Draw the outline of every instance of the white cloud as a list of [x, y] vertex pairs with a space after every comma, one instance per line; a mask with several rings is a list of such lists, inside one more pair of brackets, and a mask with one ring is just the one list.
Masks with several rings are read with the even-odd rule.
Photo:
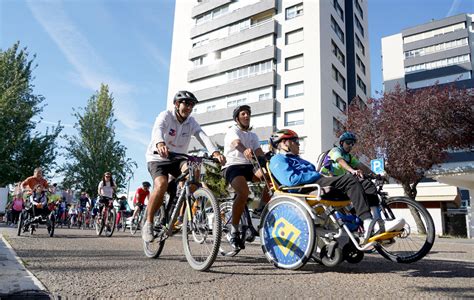
[[461, 2], [461, 0], [453, 0], [453, 1], [449, 10], [445, 17], [448, 17], [454, 15], [458, 12]]
[[85, 88], [95, 91], [99, 89], [101, 83], [105, 83], [109, 85], [109, 90], [112, 91], [116, 103], [115, 110], [118, 121], [131, 131], [136, 130], [147, 125], [137, 120], [138, 113], [130, 103], [135, 103], [131, 100], [136, 87], [132, 84], [125, 82], [120, 79], [110, 75], [113, 71], [96, 52], [88, 40], [74, 24], [70, 19], [63, 7], [61, 1], [54, 1], [48, 0], [42, 1], [28, 0], [27, 3], [34, 17], [48, 34], [64, 55], [68, 61], [73, 67], [76, 73], [72, 76], [73, 82]]

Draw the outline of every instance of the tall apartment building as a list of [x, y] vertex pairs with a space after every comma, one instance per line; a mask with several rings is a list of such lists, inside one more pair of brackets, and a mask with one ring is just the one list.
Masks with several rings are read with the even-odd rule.
[[400, 33], [382, 38], [382, 62], [384, 86], [387, 91], [393, 89], [397, 83], [403, 88], [420, 88], [433, 85], [437, 82], [443, 84], [454, 82], [460, 87], [469, 88], [474, 88], [474, 82], [473, 73], [474, 63], [472, 59], [474, 52], [474, 31], [473, 26], [474, 14], [461, 14], [405, 29]]
[[[237, 105], [246, 104], [252, 107], [252, 125], [264, 149], [270, 135], [275, 129], [288, 128], [295, 130], [301, 137], [301, 149], [306, 159], [316, 159], [317, 154], [333, 145], [336, 139], [334, 129], [338, 127], [349, 102], [356, 97], [365, 102], [370, 92], [370, 75], [367, 16], [367, 2], [363, 0], [335, 0], [313, 1], [291, 0], [202, 0], [176, 1], [168, 96], [168, 108], [175, 91], [185, 88], [195, 93], [200, 102], [194, 109], [193, 115], [212, 139], [221, 145], [227, 128], [233, 123], [232, 112]], [[196, 142], [191, 147], [199, 147]]]

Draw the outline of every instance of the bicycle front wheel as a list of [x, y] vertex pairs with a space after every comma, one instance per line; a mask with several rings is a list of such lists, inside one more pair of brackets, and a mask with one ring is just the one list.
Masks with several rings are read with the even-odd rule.
[[[167, 201], [164, 201], [163, 205], [155, 212], [153, 225], [154, 231], [154, 240], [151, 242], [147, 242], [143, 241], [143, 246], [145, 255], [149, 258], [157, 258], [161, 253], [164, 247], [166, 239], [163, 238], [164, 230], [162, 227], [162, 223], [164, 223], [165, 215], [164, 203]], [[146, 220], [147, 213], [148, 207], [145, 210], [140, 226], [142, 231]]]
[[139, 215], [138, 215], [134, 217], [133, 217], [130, 222], [130, 229], [131, 235], [133, 235], [137, 232], [139, 225]]
[[110, 237], [112, 236], [115, 229], [116, 221], [116, 210], [114, 209], [109, 209], [108, 211], [107, 218], [105, 221], [105, 233], [106, 237]]
[[385, 258], [392, 261], [400, 263], [411, 263], [419, 260], [429, 253], [434, 243], [435, 235], [434, 223], [428, 211], [419, 203], [414, 200], [407, 197], [394, 197], [386, 200], [386, 207], [382, 208], [382, 217], [389, 219], [393, 219], [396, 217], [403, 218], [406, 222], [401, 235], [388, 242], [375, 245], [375, 249]]
[[204, 188], [200, 188], [193, 193], [193, 202], [191, 207], [186, 206], [186, 215], [183, 220], [182, 235], [184, 250], [187, 261], [193, 269], [200, 271], [205, 271], [210, 268], [215, 260], [219, 250], [222, 229], [220, 216], [220, 212], [217, 200], [209, 189]]

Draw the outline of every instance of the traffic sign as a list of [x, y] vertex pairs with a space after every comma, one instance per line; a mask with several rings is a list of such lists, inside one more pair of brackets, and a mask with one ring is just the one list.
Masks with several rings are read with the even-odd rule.
[[380, 174], [384, 173], [384, 160], [382, 157], [381, 159], [377, 159], [371, 160], [371, 170], [376, 174]]

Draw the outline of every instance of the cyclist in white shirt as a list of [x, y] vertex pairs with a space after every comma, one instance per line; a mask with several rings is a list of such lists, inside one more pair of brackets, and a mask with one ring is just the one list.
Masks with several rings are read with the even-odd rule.
[[[230, 183], [236, 194], [233, 205], [232, 212], [232, 222], [230, 236], [230, 244], [235, 250], [244, 249], [244, 244], [240, 237], [239, 226], [239, 222], [249, 196], [249, 189], [247, 181], [258, 181], [264, 176], [261, 169], [254, 169], [251, 161], [254, 152], [257, 157], [264, 156], [263, 151], [260, 146], [258, 137], [255, 133], [251, 132], [250, 122], [251, 114], [251, 108], [247, 105], [237, 106], [233, 113], [233, 118], [236, 123], [230, 127], [225, 136], [224, 141], [224, 154], [227, 161], [222, 171], [227, 183]], [[264, 197], [264, 202], [268, 202], [268, 194], [265, 188], [263, 192]]]
[[169, 152], [180, 153], [187, 153], [192, 136], [196, 137], [200, 143], [204, 145], [208, 151], [214, 158], [218, 159], [221, 164], [225, 164], [225, 157], [221, 155], [216, 147], [202, 129], [195, 119], [190, 116], [195, 105], [198, 101], [196, 97], [190, 92], [186, 91], [179, 91], [175, 96], [173, 100], [174, 106], [172, 110], [164, 111], [159, 114], [154, 124], [152, 132], [152, 137], [146, 153], [146, 157], [148, 170], [153, 179], [154, 188], [149, 198], [149, 202], [147, 208], [147, 219], [144, 227], [142, 231], [142, 237], [145, 242], [150, 242], [154, 239], [153, 232], [153, 228], [154, 214], [162, 204], [164, 195], [167, 190], [169, 176], [178, 177], [181, 173], [186, 171], [187, 165], [185, 160], [168, 160]]

